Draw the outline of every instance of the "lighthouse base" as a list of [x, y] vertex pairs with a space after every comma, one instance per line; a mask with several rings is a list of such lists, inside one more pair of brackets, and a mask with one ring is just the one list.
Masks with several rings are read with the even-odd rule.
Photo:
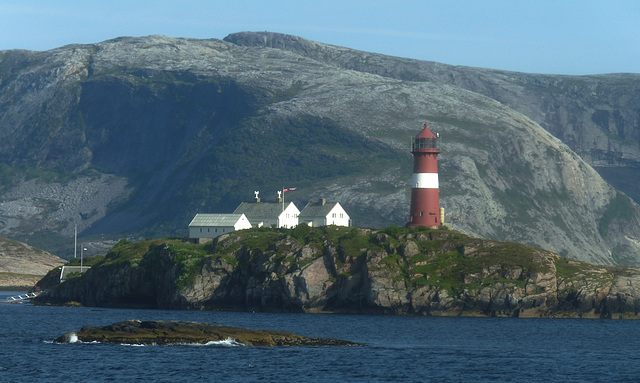
[[404, 226], [407, 227], [424, 227], [432, 229], [436, 229], [442, 227], [442, 225], [434, 226], [416, 225], [409, 223], [408, 223]]
[[410, 219], [406, 226], [415, 226], [438, 227], [442, 224], [441, 210], [439, 206], [439, 190], [436, 188], [412, 188], [411, 200]]

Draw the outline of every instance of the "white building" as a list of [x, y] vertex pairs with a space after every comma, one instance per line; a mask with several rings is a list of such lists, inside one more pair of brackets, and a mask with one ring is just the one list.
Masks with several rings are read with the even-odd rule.
[[242, 202], [234, 212], [237, 214], [245, 214], [254, 227], [264, 227], [293, 228], [298, 225], [298, 216], [300, 212], [293, 202], [284, 203], [280, 202], [260, 202], [258, 198], [256, 202]]
[[309, 202], [299, 214], [299, 222], [304, 222], [313, 227], [332, 225], [343, 226], [351, 226], [351, 221], [349, 216], [338, 202], [328, 202], [324, 199], [322, 199], [318, 202]]
[[251, 228], [252, 226], [247, 217], [243, 214], [196, 214], [195, 216], [189, 225], [189, 237], [199, 239], [199, 242], [205, 242], [222, 234], [238, 230]]

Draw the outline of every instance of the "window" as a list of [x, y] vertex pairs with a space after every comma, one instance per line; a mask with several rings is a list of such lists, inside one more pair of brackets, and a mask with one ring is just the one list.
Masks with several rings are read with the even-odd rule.
[[424, 212], [420, 212], [420, 216], [424, 216]]
[[418, 138], [414, 139], [412, 150], [421, 149], [427, 149], [436, 148], [436, 139], [424, 138]]
[[207, 228], [207, 232], [210, 232], [210, 228]]
[[336, 213], [333, 213], [332, 216], [332, 218], [336, 218]]
[[216, 234], [218, 231], [218, 229], [216, 227], [215, 230]]
[[344, 218], [343, 215], [343, 213], [340, 213], [340, 218]]
[[201, 234], [203, 231], [203, 229], [201, 227], [200, 230]]

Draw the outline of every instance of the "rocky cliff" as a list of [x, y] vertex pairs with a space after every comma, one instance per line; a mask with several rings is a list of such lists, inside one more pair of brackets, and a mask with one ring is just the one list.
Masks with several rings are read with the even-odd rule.
[[[570, 93], [571, 86], [553, 87], [557, 78], [442, 65], [360, 52], [283, 35], [258, 33], [232, 35], [223, 40], [178, 39], [161, 36], [115, 39], [96, 44], [67, 46], [44, 52], [0, 51], [0, 234], [67, 252], [74, 226], [97, 243], [118, 236], [184, 235], [189, 220], [198, 212], [230, 212], [241, 202], [253, 198], [253, 190], [261, 190], [264, 199], [286, 184], [299, 187], [292, 199], [299, 204], [322, 197], [341, 202], [357, 224], [375, 227], [404, 224], [407, 220], [412, 166], [408, 143], [426, 120], [441, 135], [440, 178], [442, 205], [446, 208], [448, 221], [467, 234], [534, 245], [569, 257], [604, 264], [640, 265], [640, 210], [633, 201], [610, 186], [568, 146], [543, 129], [536, 120], [516, 111], [535, 108], [536, 102], [522, 93], [524, 88], [538, 96]], [[580, 100], [595, 106], [603, 102], [600, 94], [623, 94], [634, 77], [594, 77], [561, 79], [604, 82], [608, 90]], [[520, 99], [527, 107], [508, 106]], [[551, 105], [563, 106], [559, 95]], [[531, 86], [538, 81], [547, 87]]]
[[483, 316], [637, 318], [640, 311], [640, 268], [601, 266], [561, 258], [555, 254], [523, 245], [475, 238], [451, 230], [409, 229], [390, 227], [383, 231], [333, 227], [312, 229], [302, 226], [293, 230], [251, 229], [224, 235], [208, 245], [193, 245], [176, 241], [157, 240], [134, 243], [122, 242], [112, 249], [103, 262], [95, 266], [84, 275], [67, 281], [37, 298], [38, 302], [62, 303], [76, 301], [89, 306], [121, 307], [125, 306], [182, 309], [209, 309], [397, 314]]

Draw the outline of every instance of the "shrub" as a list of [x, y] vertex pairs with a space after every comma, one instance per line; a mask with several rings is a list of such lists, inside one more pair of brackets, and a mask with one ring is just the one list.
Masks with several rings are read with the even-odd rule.
[[309, 236], [311, 229], [307, 223], [299, 223], [292, 231], [292, 235], [295, 239], [300, 240], [302, 240]]

